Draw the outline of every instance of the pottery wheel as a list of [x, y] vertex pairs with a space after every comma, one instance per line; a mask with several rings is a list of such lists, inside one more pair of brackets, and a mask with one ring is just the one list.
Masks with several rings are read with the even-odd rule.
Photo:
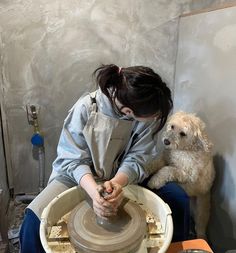
[[71, 243], [75, 248], [79, 252], [100, 253], [98, 252], [121, 253], [133, 252], [137, 251], [144, 237], [146, 230], [146, 222], [145, 213], [139, 205], [129, 199], [125, 199], [124, 204], [119, 209], [117, 215], [103, 226], [97, 223], [97, 218], [93, 210], [85, 200], [80, 203], [71, 213], [68, 224], [68, 231]]

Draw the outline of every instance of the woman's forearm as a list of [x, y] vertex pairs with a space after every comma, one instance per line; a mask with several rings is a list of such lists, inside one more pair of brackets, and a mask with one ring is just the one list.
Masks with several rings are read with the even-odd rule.
[[116, 183], [122, 186], [123, 187], [127, 185], [128, 183], [128, 178], [127, 174], [126, 174], [122, 172], [118, 172], [115, 176], [115, 177], [111, 179], [111, 183], [112, 182]]
[[80, 186], [86, 191], [89, 196], [93, 199], [93, 198], [95, 195], [95, 191], [97, 191], [97, 188], [98, 186], [92, 175], [93, 174], [86, 174], [81, 178], [80, 182]]

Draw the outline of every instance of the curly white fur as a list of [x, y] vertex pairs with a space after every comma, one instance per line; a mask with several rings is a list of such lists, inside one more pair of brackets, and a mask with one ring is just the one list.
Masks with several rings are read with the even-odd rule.
[[148, 165], [147, 168], [151, 173], [155, 173], [151, 178], [148, 184], [149, 187], [158, 189], [168, 182], [174, 181], [180, 184], [182, 187], [190, 197], [196, 197], [196, 206], [194, 214], [195, 226], [197, 237], [202, 238], [206, 238], [206, 229], [209, 217], [210, 207], [210, 190], [214, 181], [215, 173], [211, 152], [212, 148], [212, 144], [205, 131], [205, 126], [204, 122], [193, 114], [191, 114], [180, 111], [172, 115], [169, 119], [165, 130], [162, 135], [162, 141], [165, 147], [161, 158]]

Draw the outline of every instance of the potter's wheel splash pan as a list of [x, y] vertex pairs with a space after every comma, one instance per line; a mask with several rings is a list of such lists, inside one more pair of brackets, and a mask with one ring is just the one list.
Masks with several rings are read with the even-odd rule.
[[97, 223], [97, 218], [93, 210], [87, 202], [86, 200], [82, 201], [71, 213], [68, 225], [68, 231], [71, 242], [77, 251], [85, 253], [125, 253], [129, 252], [132, 253], [138, 250], [146, 232], [146, 220], [144, 212], [140, 206], [133, 201], [126, 199], [125, 202], [120, 208], [116, 217], [110, 222], [102, 226]]

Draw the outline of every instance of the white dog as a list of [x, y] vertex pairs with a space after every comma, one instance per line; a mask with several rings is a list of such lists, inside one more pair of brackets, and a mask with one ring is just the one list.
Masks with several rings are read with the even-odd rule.
[[186, 192], [191, 197], [196, 197], [195, 208], [194, 212], [195, 228], [198, 238], [206, 238], [206, 229], [209, 217], [210, 205], [210, 190], [214, 181], [215, 173], [212, 156], [211, 154], [212, 144], [208, 138], [206, 132], [204, 131], [205, 125], [200, 118], [197, 117], [193, 114], [189, 114], [181, 111], [172, 115], [167, 122], [166, 130], [162, 133], [162, 141], [165, 148], [161, 158], [153, 162], [147, 166], [148, 170], [152, 173], [156, 173], [151, 178], [148, 184], [149, 187], [158, 189], [168, 182], [177, 182]]

